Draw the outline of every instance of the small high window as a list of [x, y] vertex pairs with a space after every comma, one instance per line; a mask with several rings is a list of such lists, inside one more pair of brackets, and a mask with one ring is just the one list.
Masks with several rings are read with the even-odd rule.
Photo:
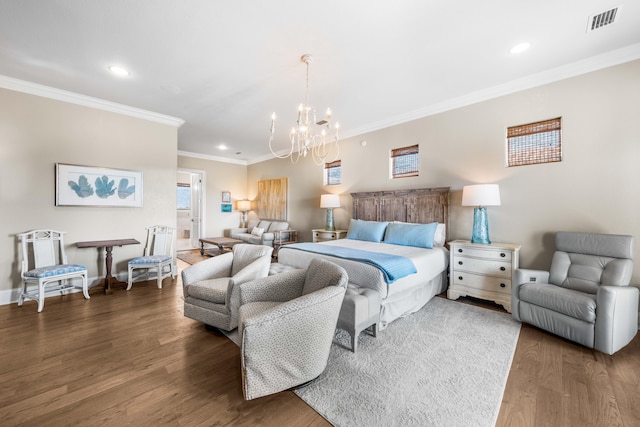
[[507, 167], [545, 163], [558, 162], [562, 160], [561, 134], [561, 117], [549, 120], [517, 126], [507, 128]]
[[336, 160], [329, 163], [325, 163], [324, 170], [324, 185], [334, 185], [341, 184], [341, 160]]
[[179, 183], [177, 185], [177, 195], [176, 199], [177, 203], [177, 210], [187, 210], [191, 209], [191, 189], [189, 184]]
[[391, 178], [412, 177], [419, 175], [419, 145], [412, 145], [414, 146], [405, 147], [391, 150], [390, 157]]

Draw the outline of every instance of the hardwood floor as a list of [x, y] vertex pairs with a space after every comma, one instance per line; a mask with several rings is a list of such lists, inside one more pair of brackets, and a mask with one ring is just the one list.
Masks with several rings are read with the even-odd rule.
[[[247, 402], [242, 399], [238, 347], [221, 334], [207, 331], [203, 325], [182, 315], [182, 290], [179, 280], [165, 279], [163, 289], [159, 291], [153, 282], [136, 283], [130, 292], [117, 287], [111, 295], [104, 295], [95, 287], [88, 302], [79, 294], [47, 298], [43, 313], [37, 314], [35, 302], [28, 302], [21, 308], [15, 304], [0, 306], [0, 426], [70, 426], [175, 425], [182, 426], [323, 426], [330, 425], [291, 391]], [[531, 327], [523, 325], [504, 395], [497, 426], [640, 426], [640, 337], [614, 356], [608, 356], [583, 348]], [[476, 301], [464, 300], [477, 305], [489, 305]]]

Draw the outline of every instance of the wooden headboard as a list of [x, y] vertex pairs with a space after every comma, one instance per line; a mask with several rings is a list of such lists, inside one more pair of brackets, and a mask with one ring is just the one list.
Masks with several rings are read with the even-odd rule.
[[399, 221], [411, 223], [427, 223], [436, 222], [446, 224], [447, 239], [449, 234], [448, 213], [450, 187], [440, 187], [436, 188], [430, 188], [363, 192], [351, 193], [353, 201], [353, 218], [371, 221]]

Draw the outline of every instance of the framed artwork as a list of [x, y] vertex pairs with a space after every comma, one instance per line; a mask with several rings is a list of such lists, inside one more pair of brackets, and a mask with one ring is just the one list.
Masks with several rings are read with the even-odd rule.
[[287, 200], [288, 182], [287, 178], [277, 178], [279, 179], [263, 180], [258, 182], [258, 194], [257, 199], [258, 213], [259, 219], [283, 220], [287, 221]]
[[230, 203], [231, 201], [231, 193], [228, 191], [223, 191], [222, 194], [222, 203]]
[[117, 169], [56, 163], [56, 206], [95, 206], [118, 207], [143, 207], [143, 172]]
[[224, 203], [222, 204], [221, 205], [221, 211], [224, 212], [232, 212], [232, 204], [228, 203]]

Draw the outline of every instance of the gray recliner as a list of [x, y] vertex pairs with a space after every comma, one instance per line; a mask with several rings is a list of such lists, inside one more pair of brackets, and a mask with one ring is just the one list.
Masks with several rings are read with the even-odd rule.
[[239, 333], [242, 341], [241, 358], [243, 395], [248, 400], [289, 389], [311, 381], [320, 375], [326, 366], [348, 280], [347, 272], [341, 267], [323, 259], [313, 259], [307, 270], [296, 269], [248, 282], [240, 286]]
[[556, 237], [556, 251], [553, 256], [550, 271], [519, 269], [515, 271], [512, 287], [512, 314], [515, 320], [525, 322], [572, 341], [607, 354], [612, 354], [624, 347], [635, 337], [638, 327], [638, 313], [639, 291], [635, 286], [629, 286], [633, 267], [634, 238], [631, 236], [573, 232], [557, 232]]

